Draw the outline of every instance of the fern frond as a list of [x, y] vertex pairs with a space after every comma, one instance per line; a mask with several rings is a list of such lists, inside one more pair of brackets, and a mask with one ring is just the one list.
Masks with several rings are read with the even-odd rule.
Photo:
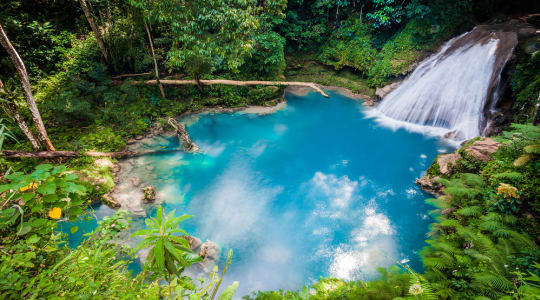
[[483, 273], [475, 274], [474, 277], [475, 281], [485, 286], [494, 288], [499, 291], [504, 292], [509, 291], [513, 289], [513, 283], [501, 275], [492, 273], [485, 272]]
[[473, 216], [477, 216], [481, 215], [482, 211], [482, 208], [478, 206], [467, 206], [469, 207], [465, 207], [458, 210], [457, 213], [463, 216], [468, 216], [466, 217]]
[[535, 157], [531, 154], [523, 154], [514, 161], [513, 164], [516, 167], [521, 167], [525, 165]]
[[524, 146], [524, 151], [529, 154], [534, 154], [539, 155], [540, 153], [540, 144], [531, 144], [533, 145], [529, 145], [525, 147]]

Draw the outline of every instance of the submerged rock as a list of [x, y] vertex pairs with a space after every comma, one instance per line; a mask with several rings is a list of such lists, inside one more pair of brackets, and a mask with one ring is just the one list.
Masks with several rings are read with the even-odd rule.
[[142, 182], [141, 178], [137, 177], [133, 177], [135, 178], [131, 178], [131, 182], [134, 187], [138, 187], [141, 183]]
[[154, 202], [156, 199], [156, 192], [154, 187], [152, 186], [147, 186], [142, 189], [143, 193], [143, 199], [142, 197], [143, 202], [147, 203]]

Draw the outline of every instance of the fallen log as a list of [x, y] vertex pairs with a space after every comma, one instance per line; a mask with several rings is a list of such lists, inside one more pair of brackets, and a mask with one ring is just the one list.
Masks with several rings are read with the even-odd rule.
[[[199, 82], [204, 85], [222, 85], [245, 86], [255, 85], [278, 86], [304, 86], [312, 88], [323, 96], [328, 98], [329, 97], [317, 84], [309, 82], [295, 82], [273, 81], [246, 81], [226, 80], [220, 79], [218, 80], [200, 80]], [[164, 85], [196, 85], [198, 84], [196, 80], [164, 80], [166, 79], [158, 81]], [[132, 81], [131, 84], [138, 85], [156, 85], [159, 83], [155, 80], [147, 80], [145, 81]]]
[[183, 148], [188, 152], [198, 152], [200, 149], [196, 144], [192, 142], [190, 138], [188, 133], [183, 124], [179, 123], [173, 118], [169, 117], [168, 119], [168, 123], [174, 128]]
[[143, 151], [134, 152], [130, 151], [112, 152], [105, 152], [89, 151], [85, 152], [69, 151], [45, 151], [33, 152], [27, 151], [5, 150], [1, 151], [1, 156], [8, 158], [39, 158], [44, 159], [77, 157], [84, 156], [99, 157], [122, 158], [143, 156], [145, 155], [164, 154], [178, 152], [184, 150], [175, 149], [173, 150]]

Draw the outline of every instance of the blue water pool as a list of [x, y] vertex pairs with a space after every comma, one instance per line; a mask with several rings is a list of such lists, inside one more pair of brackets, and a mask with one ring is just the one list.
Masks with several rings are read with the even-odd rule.
[[[350, 280], [375, 278], [379, 266], [385, 267], [402, 261], [421, 271], [418, 251], [425, 246], [425, 235], [432, 220], [427, 214], [431, 208], [423, 201], [429, 197], [414, 184], [439, 152], [448, 152], [448, 148], [436, 139], [403, 130], [394, 131], [379, 126], [371, 119], [366, 119], [362, 103], [330, 91], [330, 98], [324, 98], [315, 92], [303, 96], [287, 95], [287, 107], [275, 113], [266, 115], [242, 114], [204, 114], [188, 120], [188, 130], [193, 140], [203, 150], [200, 154], [174, 153], [141, 157], [130, 172], [142, 178], [143, 183], [155, 186], [166, 210], [176, 209], [178, 214], [191, 213], [195, 217], [184, 225], [187, 230], [203, 240], [211, 240], [224, 249], [232, 248], [236, 252], [225, 281], [240, 281], [238, 296], [254, 290], [283, 289], [297, 289], [316, 280], [321, 276], [332, 276]], [[144, 147], [156, 149], [178, 147], [178, 140], [173, 137], [156, 137]], [[80, 235], [94, 225], [88, 222], [77, 224], [85, 228], [71, 237], [72, 246], [80, 242]], [[98, 217], [113, 213], [110, 209], [97, 207]], [[149, 207], [147, 213], [152, 214], [156, 210]]]

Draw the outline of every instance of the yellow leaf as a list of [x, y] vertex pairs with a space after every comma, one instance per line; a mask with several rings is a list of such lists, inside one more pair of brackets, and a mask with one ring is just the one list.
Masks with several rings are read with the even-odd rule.
[[62, 213], [61, 208], [55, 207], [53, 209], [49, 211], [49, 217], [53, 219], [58, 219], [60, 218]]
[[19, 189], [21, 190], [19, 191], [23, 192], [28, 190], [31, 189], [37, 188], [38, 184], [39, 183], [33, 182], [28, 185]]

